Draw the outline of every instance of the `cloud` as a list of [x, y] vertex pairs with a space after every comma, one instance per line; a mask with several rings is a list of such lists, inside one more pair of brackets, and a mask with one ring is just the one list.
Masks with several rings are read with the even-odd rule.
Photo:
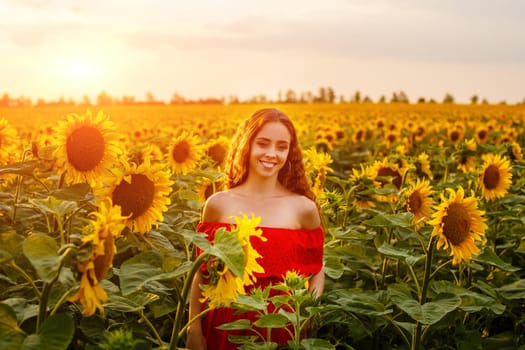
[[525, 63], [525, 51], [523, 46], [517, 43], [525, 41], [525, 24], [510, 22], [492, 22], [453, 15], [419, 9], [411, 9], [405, 14], [401, 8], [385, 16], [384, 12], [369, 13], [367, 17], [339, 14], [316, 18], [282, 19], [253, 16], [244, 16], [229, 22], [209, 22], [188, 30], [180, 30], [174, 25], [172, 32], [146, 31], [137, 31], [126, 34], [125, 39], [132, 47], [153, 49], [170, 48], [180, 50], [198, 50], [202, 51], [229, 50], [249, 52], [269, 52], [302, 55], [338, 56], [342, 58], [362, 59], [418, 61], [453, 63]]

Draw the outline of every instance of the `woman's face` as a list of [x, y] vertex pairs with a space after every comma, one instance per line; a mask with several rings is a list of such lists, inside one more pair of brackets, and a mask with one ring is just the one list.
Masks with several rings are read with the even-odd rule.
[[251, 148], [249, 166], [249, 171], [251, 175], [256, 175], [263, 177], [277, 176], [280, 170], [282, 169], [286, 162], [290, 148], [291, 136], [285, 125], [279, 122], [267, 122], [255, 136], [251, 144]]

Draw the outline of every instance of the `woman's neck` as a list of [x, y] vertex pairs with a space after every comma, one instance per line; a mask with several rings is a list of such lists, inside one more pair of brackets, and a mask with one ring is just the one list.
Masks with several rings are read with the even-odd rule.
[[244, 183], [237, 187], [237, 191], [240, 194], [253, 197], [253, 198], [260, 197], [273, 197], [285, 195], [287, 192], [285, 188], [278, 182], [276, 178], [269, 178], [261, 181], [253, 179], [249, 179]]

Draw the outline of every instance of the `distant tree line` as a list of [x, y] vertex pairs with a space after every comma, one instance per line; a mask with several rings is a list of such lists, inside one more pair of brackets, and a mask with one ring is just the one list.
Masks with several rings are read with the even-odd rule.
[[[435, 103], [452, 104], [456, 103], [453, 95], [447, 92], [441, 100], [419, 98], [412, 102], [404, 91], [394, 91], [390, 97], [382, 95], [374, 102], [369, 96], [364, 95], [358, 90], [349, 96], [337, 95], [332, 87], [319, 87], [318, 92], [306, 91], [296, 91], [292, 89], [279, 90], [276, 99], [272, 99], [263, 94], [253, 96], [246, 99], [241, 99], [235, 95], [231, 95], [224, 97], [211, 97], [192, 99], [184, 97], [178, 93], [174, 93], [168, 102], [156, 98], [151, 92], [147, 92], [144, 99], [137, 99], [133, 96], [115, 97], [104, 91], [100, 92], [94, 100], [85, 94], [78, 102], [71, 98], [62, 97], [57, 100], [47, 100], [40, 98], [35, 101], [25, 96], [17, 97], [10, 96], [7, 92], [3, 94], [0, 100], [0, 107], [50, 106], [97, 105], [101, 106], [112, 105], [177, 105], [200, 104], [226, 104], [261, 103], [373, 103]], [[473, 95], [470, 99], [470, 104], [489, 104], [488, 99]], [[525, 98], [516, 104], [525, 104]], [[500, 101], [499, 104], [507, 104], [507, 101]]]

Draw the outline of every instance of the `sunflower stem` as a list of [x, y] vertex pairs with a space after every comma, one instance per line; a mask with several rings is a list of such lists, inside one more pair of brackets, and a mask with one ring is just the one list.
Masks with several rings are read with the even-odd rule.
[[35, 292], [35, 293], [39, 299], [41, 297], [41, 293], [31, 277], [21, 268], [16, 264], [14, 260], [13, 260], [8, 263], [9, 267], [10, 266], [20, 273], [31, 285]]
[[[435, 238], [436, 237], [432, 236], [429, 241], [428, 245], [423, 282], [419, 299], [419, 304], [422, 305], [426, 303], [427, 293], [428, 287], [430, 280], [433, 255], [435, 244]], [[412, 342], [411, 346], [411, 350], [415, 350], [419, 349], [421, 342], [421, 336], [422, 326], [420, 322], [416, 322], [416, 328], [413, 334]]]
[[144, 313], [143, 310], [140, 310], [140, 313], [139, 313], [141, 317], [151, 329], [159, 345], [159, 349], [163, 350], [166, 348], [164, 347], [162, 339], [160, 335], [153, 324], [151, 322]]
[[197, 257], [189, 273], [184, 282], [183, 288], [181, 293], [181, 297], [178, 302], [174, 321], [172, 330], [171, 339], [169, 346], [169, 350], [176, 350], [179, 339], [179, 329], [181, 328], [181, 324], [185, 308], [187, 298], [190, 288], [192, 284], [193, 278], [198, 271], [208, 255], [207, 253], [203, 253]]
[[187, 322], [185, 326], [184, 326], [179, 330], [178, 337], [181, 338], [184, 334], [184, 333], [194, 322], [207, 313], [212, 309], [209, 307], [207, 308], [195, 316]]
[[[381, 274], [382, 274], [381, 279], [380, 286], [380, 290], [384, 289], [385, 284], [386, 276], [388, 265], [389, 260], [387, 256], [386, 255], [383, 259], [382, 269]], [[389, 245], [392, 239], [393, 232], [390, 228], [388, 235], [387, 243], [388, 241]]]

